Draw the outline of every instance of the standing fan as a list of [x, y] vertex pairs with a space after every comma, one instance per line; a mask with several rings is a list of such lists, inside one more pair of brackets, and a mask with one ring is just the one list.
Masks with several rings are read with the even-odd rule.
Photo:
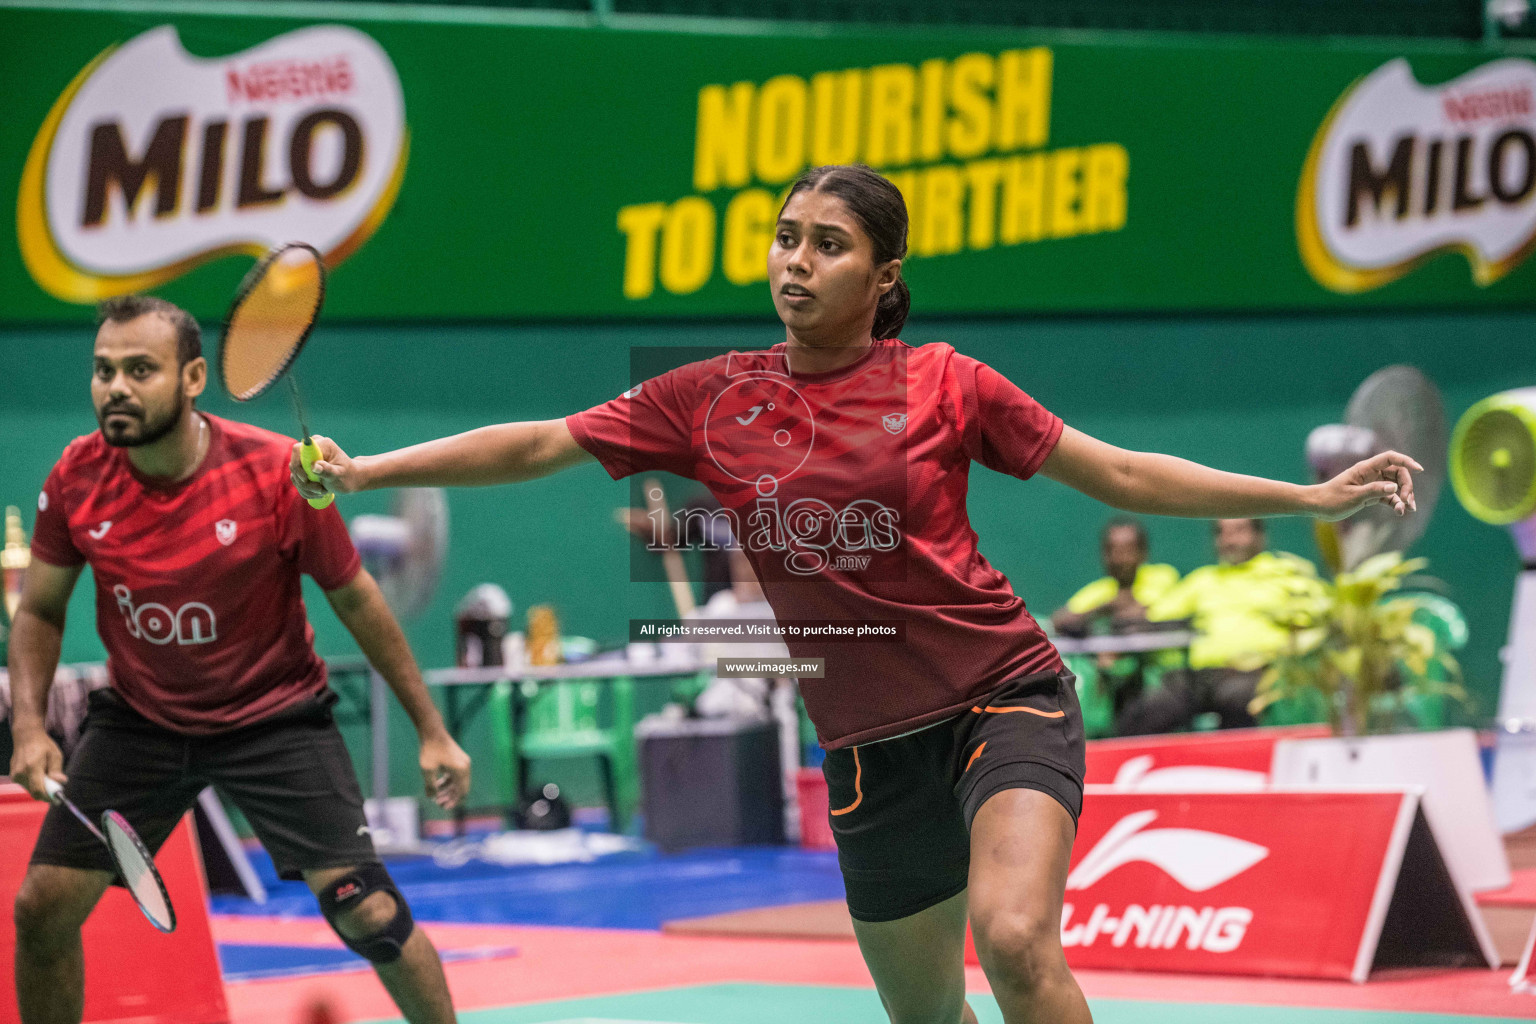
[[1502, 726], [1493, 779], [1495, 811], [1500, 827], [1507, 833], [1536, 823], [1536, 387], [1494, 394], [1471, 407], [1457, 423], [1451, 446], [1451, 479], [1458, 498], [1470, 514], [1486, 523], [1510, 527], [1522, 562], [1513, 605], [1504, 662], [1499, 711]]
[[1350, 571], [1366, 559], [1384, 551], [1404, 551], [1424, 534], [1446, 477], [1447, 431], [1445, 410], [1438, 389], [1427, 376], [1413, 366], [1392, 365], [1373, 373], [1356, 389], [1347, 406], [1344, 424], [1330, 424], [1314, 428], [1306, 442], [1306, 457], [1318, 482], [1330, 479], [1362, 460], [1391, 449], [1410, 456], [1425, 467], [1413, 480], [1419, 510], [1414, 515], [1398, 516], [1389, 506], [1375, 504], [1338, 523], [1317, 523], [1318, 543], [1331, 572]]
[[[441, 488], [407, 488], [396, 491], [389, 515], [362, 514], [351, 519], [350, 530], [365, 566], [376, 579], [391, 611], [403, 624], [419, 616], [430, 605], [446, 557], [450, 527], [446, 494]], [[370, 823], [377, 847], [399, 853], [417, 848], [417, 805], [414, 797], [390, 799], [388, 744], [374, 742], [371, 778]], [[370, 671], [370, 722], [373, 736], [387, 736], [389, 700], [388, 686], [376, 671]]]
[[365, 565], [377, 580], [391, 610], [402, 621], [413, 619], [424, 611], [430, 603], [438, 582], [447, 551], [449, 528], [448, 506], [445, 492], [439, 488], [405, 488], [397, 491], [389, 515], [357, 515], [351, 522], [351, 534]]

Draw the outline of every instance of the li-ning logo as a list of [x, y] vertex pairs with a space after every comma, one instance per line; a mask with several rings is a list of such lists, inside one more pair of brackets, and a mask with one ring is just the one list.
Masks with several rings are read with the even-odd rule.
[[385, 218], [401, 185], [408, 141], [401, 84], [388, 55], [371, 37], [348, 26], [319, 26], [293, 31], [236, 55], [203, 59], [186, 53], [172, 25], [157, 27], [100, 54], [63, 90], [34, 139], [24, 167], [17, 202], [18, 239], [25, 264], [38, 285], [61, 300], [84, 303], [160, 285], [211, 259], [233, 252], [260, 254], [276, 243], [302, 239], [316, 246], [333, 267], [363, 243]]
[[1395, 59], [1363, 78], [1340, 98], [1317, 133], [1306, 159], [1295, 206], [1298, 243], [1304, 264], [1320, 284], [1340, 293], [1372, 290], [1401, 277], [1438, 252], [1460, 250], [1471, 264], [1473, 281], [1484, 287], [1512, 272], [1536, 245], [1536, 62], [1511, 57], [1493, 61], [1435, 88], [1419, 85], [1407, 60]]
[[1082, 921], [1073, 922], [1076, 906], [1067, 902], [1063, 907], [1060, 935], [1063, 947], [1092, 947], [1099, 938], [1105, 938], [1114, 948], [1123, 948], [1129, 941], [1137, 949], [1172, 949], [1182, 943], [1186, 949], [1222, 954], [1232, 952], [1240, 946], [1254, 918], [1254, 912], [1248, 907], [1203, 907], [1131, 904], [1116, 915], [1108, 904], [1097, 904]]
[[191, 602], [184, 604], [174, 612], [163, 604], [151, 603], [135, 606], [131, 589], [119, 583], [112, 588], [130, 636], [158, 645], [165, 645], [174, 641], [180, 645], [193, 645], [213, 642], [217, 637], [215, 615], [209, 606], [201, 602]]
[[228, 546], [233, 543], [237, 535], [237, 523], [229, 518], [218, 521], [215, 525], [216, 536], [222, 545]]
[[1159, 769], [1154, 768], [1155, 761], [1151, 755], [1140, 755], [1128, 759], [1119, 767], [1112, 783], [1115, 788], [1145, 792], [1181, 791], [1255, 791], [1264, 789], [1269, 778], [1265, 773], [1217, 766], [1191, 765], [1177, 765]]
[[1156, 866], [1192, 892], [1203, 892], [1236, 877], [1269, 855], [1266, 847], [1227, 835], [1195, 829], [1173, 828], [1142, 830], [1157, 818], [1157, 811], [1147, 810], [1128, 815], [1111, 828], [1069, 874], [1066, 884], [1068, 890], [1087, 889], [1118, 868], [1137, 861], [1145, 861]]

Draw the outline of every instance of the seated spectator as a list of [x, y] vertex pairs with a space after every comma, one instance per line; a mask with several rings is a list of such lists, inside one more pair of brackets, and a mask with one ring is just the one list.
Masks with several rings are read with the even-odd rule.
[[[1122, 633], [1146, 627], [1146, 607], [1178, 582], [1179, 573], [1170, 565], [1148, 563], [1149, 543], [1145, 528], [1135, 518], [1120, 516], [1110, 520], [1101, 532], [1101, 557], [1106, 575], [1086, 585], [1052, 616], [1052, 624], [1058, 634], [1077, 637], [1106, 633]], [[1164, 668], [1162, 655], [1154, 652], [1120, 655], [1106, 653], [1068, 657], [1068, 664], [1079, 677], [1079, 692], [1083, 701], [1086, 727], [1092, 735], [1111, 735], [1124, 709], [1140, 695], [1156, 669]]]
[[1197, 568], [1148, 608], [1149, 621], [1187, 620], [1197, 636], [1189, 648], [1189, 671], [1165, 675], [1162, 689], [1144, 692], [1117, 724], [1125, 734], [1164, 732], [1189, 725], [1197, 714], [1215, 712], [1223, 729], [1256, 725], [1248, 707], [1264, 669], [1286, 648], [1290, 634], [1274, 617], [1296, 594], [1319, 593], [1322, 587], [1313, 564], [1292, 554], [1268, 552], [1264, 522], [1258, 519], [1227, 519], [1214, 522], [1214, 540], [1219, 564]]
[[1058, 633], [1081, 637], [1095, 631], [1094, 626], [1101, 623], [1107, 626], [1109, 632], [1119, 632], [1125, 627], [1145, 621], [1146, 608], [1168, 591], [1179, 579], [1179, 572], [1170, 565], [1148, 563], [1149, 543], [1145, 527], [1135, 518], [1121, 516], [1110, 520], [1101, 532], [1101, 559], [1106, 575], [1086, 585], [1070, 598], [1066, 605], [1052, 615], [1052, 624]]

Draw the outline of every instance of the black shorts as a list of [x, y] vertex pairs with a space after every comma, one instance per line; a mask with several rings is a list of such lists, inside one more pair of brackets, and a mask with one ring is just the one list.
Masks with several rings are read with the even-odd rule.
[[[330, 691], [247, 726], [214, 735], [190, 736], [170, 731], [142, 717], [108, 689], [92, 693], [81, 739], [66, 764], [66, 795], [94, 821], [106, 808], [121, 812], [151, 850], [157, 852], [202, 789], [211, 784], [239, 808], [270, 855], [281, 878], [299, 879], [305, 870], [356, 865], [377, 860], [364, 815], [361, 789], [330, 709], [337, 697]], [[114, 872], [110, 853], [63, 806], [55, 805], [48, 810], [30, 862]]]
[[865, 922], [891, 921], [910, 916], [962, 892], [967, 886], [970, 857], [970, 825], [987, 799], [1005, 789], [1034, 789], [1055, 798], [1077, 820], [1082, 804], [1086, 743], [1073, 674], [1065, 672], [1033, 674], [1004, 683], [968, 713], [905, 736], [828, 752], [822, 768], [828, 784], [830, 817], [851, 916]]

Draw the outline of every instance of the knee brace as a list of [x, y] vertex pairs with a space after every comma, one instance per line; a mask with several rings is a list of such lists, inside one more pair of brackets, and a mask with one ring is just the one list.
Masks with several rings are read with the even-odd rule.
[[[389, 964], [399, 959], [404, 945], [414, 931], [414, 921], [405, 900], [394, 884], [386, 868], [380, 863], [375, 862], [362, 865], [322, 890], [317, 896], [322, 914], [347, 947], [374, 964]], [[375, 892], [387, 892], [393, 899], [396, 907], [394, 917], [381, 929], [374, 934], [356, 939], [348, 938], [338, 926], [338, 919], [352, 909], [360, 905], [366, 897]]]

